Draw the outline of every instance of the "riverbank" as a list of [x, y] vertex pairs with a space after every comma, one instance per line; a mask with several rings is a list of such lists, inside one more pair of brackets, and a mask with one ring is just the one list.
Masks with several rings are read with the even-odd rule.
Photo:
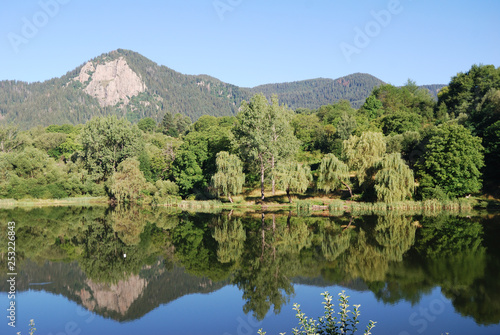
[[[228, 210], [251, 211], [297, 211], [297, 213], [318, 212], [326, 212], [334, 214], [350, 213], [355, 214], [380, 213], [397, 211], [398, 212], [419, 213], [424, 212], [428, 213], [446, 211], [465, 212], [475, 210], [500, 211], [500, 201], [496, 199], [474, 198], [462, 198], [444, 201], [433, 200], [419, 201], [406, 201], [390, 203], [376, 202], [372, 203], [324, 197], [311, 197], [290, 203], [282, 201], [280, 195], [269, 197], [263, 201], [252, 197], [237, 196], [233, 203], [216, 200], [192, 200], [170, 199], [153, 204], [146, 204], [152, 206], [171, 207], [189, 211], [212, 211]], [[54, 199], [24, 199], [20, 200], [8, 199], [0, 199], [0, 208], [27, 207], [87, 206], [108, 206], [114, 204], [108, 197], [78, 197], [74, 198]]]

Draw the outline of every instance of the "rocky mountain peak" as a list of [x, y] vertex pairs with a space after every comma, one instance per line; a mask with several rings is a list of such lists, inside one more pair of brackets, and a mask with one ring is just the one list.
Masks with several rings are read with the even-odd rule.
[[91, 61], [86, 63], [82, 68], [79, 75], [75, 79], [84, 84], [84, 91], [97, 99], [102, 107], [107, 106], [113, 106], [120, 102], [127, 106], [131, 96], [132, 97], [147, 89], [145, 84], [141, 79], [129, 66], [123, 56], [119, 58], [101, 63], [95, 64]]

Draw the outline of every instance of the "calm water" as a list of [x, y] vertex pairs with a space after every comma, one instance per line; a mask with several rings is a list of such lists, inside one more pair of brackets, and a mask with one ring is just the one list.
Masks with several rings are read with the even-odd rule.
[[[381, 216], [294, 216], [287, 213], [275, 214], [194, 214], [173, 212], [163, 209], [153, 211], [140, 209], [118, 210], [103, 208], [45, 208], [29, 210], [0, 210], [0, 266], [0, 308], [2, 312], [0, 334], [28, 333], [29, 319], [35, 319], [38, 334], [256, 334], [261, 327], [269, 334], [288, 333], [297, 325], [293, 303], [297, 302], [308, 316], [316, 318], [322, 314], [322, 292], [328, 291], [336, 298], [343, 289], [349, 296], [350, 304], [361, 304], [360, 330], [371, 320], [378, 321], [372, 334], [500, 334], [500, 217], [446, 214], [430, 216], [409, 216], [393, 214]], [[16, 329], [8, 326], [7, 239], [8, 221], [16, 221]]]

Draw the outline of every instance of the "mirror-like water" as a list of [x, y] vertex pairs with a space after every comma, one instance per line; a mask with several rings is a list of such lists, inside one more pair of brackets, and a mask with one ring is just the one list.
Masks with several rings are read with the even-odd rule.
[[[463, 216], [447, 213], [431, 216], [395, 214], [364, 216], [297, 217], [287, 213], [247, 214], [232, 213], [210, 214], [175, 213], [162, 208], [155, 210], [144, 209], [70, 208], [57, 208], [0, 210], [0, 268], [0, 306], [3, 311], [0, 334], [28, 333], [29, 319], [35, 319], [38, 334], [255, 334], [260, 327], [270, 334], [288, 332], [297, 325], [292, 304], [297, 302], [308, 316], [318, 318], [323, 312], [321, 292], [328, 291], [336, 298], [338, 293], [345, 289], [351, 304], [361, 304], [360, 330], [371, 320], [378, 321], [372, 334], [500, 334], [500, 218], [493, 216]], [[8, 326], [9, 291], [7, 259], [8, 225], [10, 221], [16, 221], [16, 329]]]

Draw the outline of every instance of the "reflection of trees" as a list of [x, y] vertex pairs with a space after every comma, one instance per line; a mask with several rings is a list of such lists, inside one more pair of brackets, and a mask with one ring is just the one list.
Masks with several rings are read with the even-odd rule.
[[96, 222], [89, 226], [81, 242], [83, 249], [83, 257], [79, 262], [82, 269], [90, 279], [100, 282], [110, 282], [115, 283], [123, 279], [127, 278], [129, 274], [138, 272], [143, 265], [141, 255], [137, 247], [132, 246], [128, 246], [120, 240], [110, 224], [106, 221]]
[[467, 302], [471, 304], [465, 308], [478, 309], [482, 307], [471, 305], [480, 305], [478, 297], [461, 299], [462, 294], [469, 295], [473, 292], [480, 295], [485, 293], [475, 289], [485, 276], [486, 256], [486, 251], [482, 243], [483, 228], [478, 222], [474, 222], [468, 219], [445, 216], [433, 218], [423, 218], [421, 222], [423, 227], [418, 230], [416, 252], [403, 263], [392, 264], [388, 272], [385, 285], [375, 291], [376, 296], [386, 302], [396, 302], [402, 299], [408, 300], [414, 303], [418, 302], [422, 294], [429, 291], [436, 286], [441, 286], [445, 294], [452, 299], [453, 303], [457, 308], [459, 302]]
[[291, 284], [289, 275], [295, 268], [296, 257], [290, 257], [290, 251], [300, 252], [296, 245], [307, 245], [308, 234], [301, 235], [304, 231], [304, 223], [299, 222], [286, 224], [282, 217], [276, 220], [276, 216], [272, 214], [272, 225], [265, 221], [265, 215], [262, 214], [260, 231], [252, 230], [247, 235], [247, 247], [243, 253], [240, 268], [235, 272], [234, 281], [243, 292], [243, 297], [246, 301], [244, 308], [245, 313], [252, 311], [255, 317], [261, 321], [273, 305], [274, 313], [279, 313], [282, 305], [288, 302], [290, 295], [294, 292]]
[[[487, 256], [486, 249], [483, 243], [484, 236], [483, 225], [470, 219], [446, 216], [442, 216], [432, 220], [424, 219], [424, 227], [421, 232], [421, 243], [417, 248], [425, 258], [426, 264], [425, 268], [427, 274], [435, 284], [440, 285], [445, 296], [451, 300], [456, 310], [465, 316], [472, 316], [479, 324], [497, 324], [500, 320], [500, 285], [498, 281], [500, 270], [500, 263], [497, 257]], [[489, 245], [498, 252], [497, 240]]]
[[[352, 230], [350, 229], [343, 228], [339, 225], [329, 223], [321, 226], [319, 230], [319, 234], [321, 237], [321, 248], [324, 258], [329, 261], [333, 261], [336, 259], [348, 249], [351, 244]], [[349, 226], [352, 222], [352, 218], [349, 224]]]
[[240, 218], [232, 219], [231, 221], [230, 216], [221, 215], [217, 217], [215, 221], [216, 225], [212, 236], [218, 243], [217, 256], [220, 263], [227, 263], [238, 260], [243, 252], [245, 239], [246, 239], [246, 233]]
[[140, 241], [140, 235], [143, 231], [144, 227], [146, 223], [146, 217], [145, 213], [141, 212], [141, 208], [134, 206], [117, 206], [111, 214], [110, 219], [113, 228], [123, 242], [127, 245], [137, 245]]
[[403, 260], [403, 255], [413, 246], [415, 239], [416, 226], [412, 224], [412, 218], [401, 215], [393, 214], [392, 213], [387, 215], [382, 215], [377, 218], [377, 223], [374, 234], [375, 239], [382, 248], [382, 254], [390, 261], [397, 261], [399, 262]]
[[211, 221], [212, 215], [196, 215], [190, 216], [186, 215], [182, 215], [179, 223], [172, 231], [172, 238], [175, 248], [175, 256], [189, 272], [201, 277], [205, 276], [213, 280], [221, 280], [227, 278], [230, 273], [231, 265], [220, 263], [217, 258], [217, 243], [212, 236], [211, 231], [207, 223]]

